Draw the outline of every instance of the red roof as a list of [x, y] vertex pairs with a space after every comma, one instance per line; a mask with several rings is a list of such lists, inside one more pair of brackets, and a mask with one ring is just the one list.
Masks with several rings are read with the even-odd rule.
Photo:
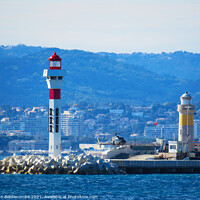
[[61, 59], [56, 53], [56, 52], [47, 60], [52, 61], [61, 61]]

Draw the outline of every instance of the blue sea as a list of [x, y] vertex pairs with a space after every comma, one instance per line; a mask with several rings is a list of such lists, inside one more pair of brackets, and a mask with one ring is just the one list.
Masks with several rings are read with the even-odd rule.
[[168, 199], [172, 200], [177, 199], [183, 200], [188, 199], [194, 199], [192, 200], [200, 199], [200, 174], [162, 174], [140, 175], [28, 175], [14, 174], [10, 175], [6, 174], [0, 174], [0, 199], [106, 199], [110, 200], [119, 199]]

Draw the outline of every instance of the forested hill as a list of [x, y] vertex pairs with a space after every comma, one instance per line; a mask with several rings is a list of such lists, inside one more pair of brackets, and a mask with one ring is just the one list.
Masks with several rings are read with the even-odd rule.
[[170, 53], [166, 53], [164, 52], [160, 54], [156, 54], [150, 53], [152, 54], [143, 53], [121, 54], [100, 53], [100, 55], [108, 56], [109, 58], [122, 62], [142, 66], [149, 70], [157, 73], [163, 75], [170, 74], [168, 75], [173, 75], [177, 77], [182, 79], [195, 80], [199, 79], [200, 75], [200, 54], [195, 54], [187, 52], [177, 51], [176, 52]]
[[146, 104], [148, 105], [154, 102], [179, 102], [180, 95], [186, 90], [190, 91], [194, 100], [198, 101], [200, 97], [200, 84], [199, 73], [200, 58], [199, 54], [195, 54], [184, 52], [180, 52], [156, 54], [147, 54], [139, 53], [125, 54], [103, 53], [95, 53], [78, 50], [66, 50], [55, 48], [29, 47], [30, 46], [21, 45], [16, 46], [0, 46], [0, 66], [1, 70], [0, 75], [0, 104], [23, 105], [44, 105], [48, 104], [48, 90], [45, 79], [42, 76], [44, 68], [48, 68], [48, 59], [55, 51], [62, 59], [62, 69], [68, 71], [64, 79], [64, 84], [62, 90], [62, 98], [64, 103], [77, 102], [84, 100], [92, 102], [121, 102], [139, 105]]

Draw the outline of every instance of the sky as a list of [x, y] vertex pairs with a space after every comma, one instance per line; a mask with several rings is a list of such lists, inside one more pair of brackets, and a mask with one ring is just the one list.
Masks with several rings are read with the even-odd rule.
[[64, 49], [77, 49], [95, 52], [109, 52], [122, 53], [141, 52], [154, 53], [179, 51], [200, 52], [200, 0], [0, 0], [0, 45], [11, 45], [24, 44], [33, 46], [52, 47], [56, 47]]

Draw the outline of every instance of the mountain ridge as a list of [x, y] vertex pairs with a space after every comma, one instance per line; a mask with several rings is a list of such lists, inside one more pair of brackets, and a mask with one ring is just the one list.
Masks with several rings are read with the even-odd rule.
[[[0, 85], [1, 94], [0, 99], [1, 104], [22, 105], [48, 105], [48, 90], [45, 79], [42, 76], [43, 70], [48, 67], [48, 58], [56, 51], [58, 55], [62, 58], [62, 69], [67, 71], [62, 90], [62, 98], [64, 103], [69, 103], [78, 102], [84, 100], [92, 102], [122, 102], [137, 105], [145, 104], [149, 105], [153, 102], [164, 102], [168, 101], [175, 102], [179, 101], [180, 95], [186, 90], [191, 91], [193, 96], [199, 97], [199, 81], [198, 76], [199, 70], [196, 66], [189, 70], [194, 71], [196, 78], [191, 79], [184, 73], [177, 78], [176, 73], [170, 73], [171, 66], [167, 67], [166, 58], [163, 65], [160, 55], [156, 58], [156, 54], [146, 54], [138, 53], [128, 54], [102, 53], [95, 53], [79, 50], [67, 50], [56, 48], [34, 47], [23, 45], [8, 47], [0, 46], [0, 60], [1, 64]], [[172, 63], [177, 63], [176, 67], [173, 66], [175, 72], [179, 71], [183, 63], [187, 61], [187, 67], [192, 65], [196, 62], [198, 67], [200, 64], [200, 56], [195, 54], [183, 52], [179, 52], [175, 57], [173, 53], [169, 55], [177, 60]], [[157, 71], [155, 66], [160, 69], [164, 67], [167, 70]], [[153, 57], [155, 57], [156, 62], [148, 62]], [[162, 53], [167, 57], [168, 53]], [[180, 59], [185, 60], [182, 64]], [[195, 57], [195, 62], [191, 57]], [[188, 59], [188, 54], [190, 55]]]

